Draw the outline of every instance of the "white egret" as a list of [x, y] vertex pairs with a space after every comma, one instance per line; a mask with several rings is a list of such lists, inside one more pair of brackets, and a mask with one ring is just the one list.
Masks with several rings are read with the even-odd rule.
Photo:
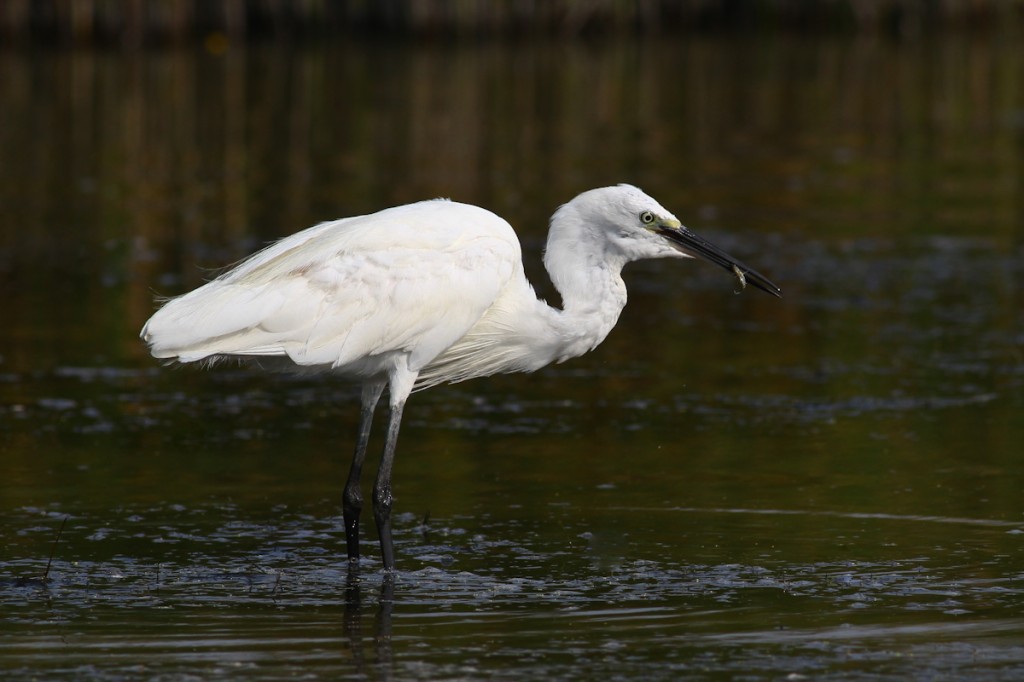
[[499, 373], [527, 372], [586, 353], [601, 343], [615, 324], [628, 298], [620, 270], [629, 262], [646, 258], [703, 257], [733, 273], [740, 280], [778, 297], [780, 290], [765, 277], [693, 233], [659, 203], [632, 185], [620, 185], [586, 191], [559, 208], [552, 217], [543, 262], [563, 302], [560, 310], [539, 299], [525, 277], [517, 235], [506, 221], [483, 208], [444, 200], [431, 200], [382, 210], [372, 214], [323, 223], [276, 242], [200, 288], [165, 303], [140, 332], [155, 357], [186, 363], [234, 358], [253, 359], [298, 370], [333, 373], [362, 383], [361, 412], [355, 451], [342, 497], [348, 559], [359, 561], [359, 515], [363, 505], [360, 478], [375, 408], [386, 385], [389, 390], [390, 411], [384, 449], [371, 497], [385, 571], [394, 570], [390, 517], [392, 506], [392, 469], [403, 408], [412, 390]]

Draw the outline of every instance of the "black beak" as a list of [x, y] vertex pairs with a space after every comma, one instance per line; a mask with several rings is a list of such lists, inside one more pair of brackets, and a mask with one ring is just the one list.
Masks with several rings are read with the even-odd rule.
[[764, 276], [726, 253], [716, 246], [705, 240], [684, 227], [675, 228], [663, 226], [657, 229], [659, 234], [669, 240], [676, 249], [689, 256], [703, 258], [722, 267], [738, 278], [742, 288], [748, 283], [761, 290], [777, 297], [781, 297], [781, 289]]

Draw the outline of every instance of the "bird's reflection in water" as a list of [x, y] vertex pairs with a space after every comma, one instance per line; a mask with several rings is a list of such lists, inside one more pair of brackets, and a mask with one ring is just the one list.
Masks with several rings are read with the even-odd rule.
[[377, 609], [374, 619], [373, 642], [373, 657], [368, 661], [364, 648], [366, 640], [363, 626], [366, 620], [363, 607], [364, 586], [360, 576], [358, 566], [350, 566], [347, 574], [345, 590], [344, 634], [348, 642], [352, 657], [357, 670], [361, 674], [376, 673], [372, 676], [382, 679], [390, 679], [393, 662], [392, 638], [392, 617], [394, 604], [395, 580], [392, 572], [384, 572], [381, 584]]

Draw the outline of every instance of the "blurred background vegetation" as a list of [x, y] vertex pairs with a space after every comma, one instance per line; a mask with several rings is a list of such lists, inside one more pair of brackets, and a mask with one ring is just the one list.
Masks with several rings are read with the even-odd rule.
[[117, 0], [0, 0], [0, 34], [5, 42], [35, 42], [77, 44], [121, 44], [131, 46], [227, 38], [241, 40], [345, 34], [371, 36], [463, 37], [467, 39], [497, 36], [519, 37], [535, 35], [594, 35], [629, 32], [650, 33], [690, 29], [778, 28], [846, 32], [866, 31], [908, 36], [941, 28], [1007, 28], [1024, 22], [1024, 0], [593, 0]]

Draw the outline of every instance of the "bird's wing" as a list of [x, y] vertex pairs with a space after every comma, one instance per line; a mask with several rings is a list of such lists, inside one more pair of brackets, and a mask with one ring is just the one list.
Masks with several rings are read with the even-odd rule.
[[286, 356], [299, 365], [325, 365], [342, 368], [393, 352], [407, 353], [410, 369], [417, 370], [458, 340], [479, 320], [521, 264], [518, 240], [506, 222], [481, 208], [433, 200], [314, 227], [272, 245], [216, 280], [165, 305], [142, 330], [155, 356], [190, 361], [226, 355]]

